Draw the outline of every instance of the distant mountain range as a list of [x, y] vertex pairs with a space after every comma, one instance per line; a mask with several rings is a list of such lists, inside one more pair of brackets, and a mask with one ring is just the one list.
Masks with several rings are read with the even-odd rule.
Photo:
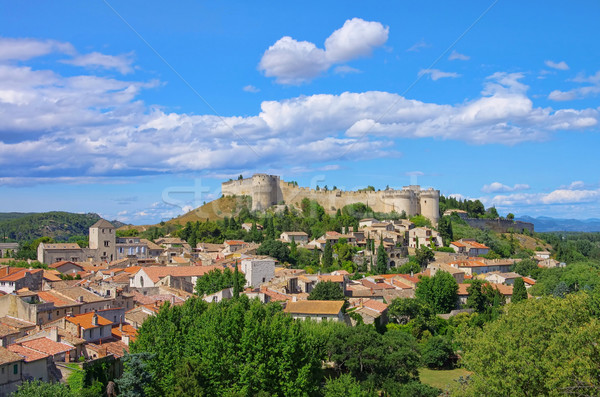
[[[102, 218], [96, 213], [81, 214], [53, 211], [54, 212], [34, 213], [0, 213], [0, 239], [6, 238], [7, 241], [29, 241], [41, 237], [47, 236], [59, 241], [65, 241], [74, 236], [87, 236], [90, 226]], [[112, 221], [113, 224], [117, 229], [125, 224], [117, 221]]]
[[600, 232], [600, 219], [594, 218], [584, 220], [570, 219], [563, 219], [547, 217], [544, 216], [535, 218], [527, 216], [516, 217], [517, 220], [533, 223], [536, 232], [568, 231], [571, 232]]

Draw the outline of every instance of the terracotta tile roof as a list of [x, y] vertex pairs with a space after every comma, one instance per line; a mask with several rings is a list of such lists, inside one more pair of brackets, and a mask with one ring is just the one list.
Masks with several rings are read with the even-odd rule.
[[95, 223], [89, 228], [116, 228], [111, 223], [104, 219], [100, 219]]
[[83, 266], [71, 261], [58, 261], [60, 262], [56, 262], [48, 266], [51, 268], [56, 269], [64, 265], [69, 264], [76, 266], [83, 270]]
[[44, 353], [51, 355], [54, 355], [67, 352], [72, 350], [75, 348], [63, 343], [57, 342], [45, 337], [40, 338], [21, 342], [20, 344], [25, 347]]
[[469, 295], [467, 291], [467, 288], [472, 284], [464, 283], [459, 283], [458, 285], [458, 289], [457, 294], [460, 295]]
[[388, 307], [388, 305], [382, 302], [377, 301], [377, 300], [370, 299], [364, 302], [363, 301], [363, 306], [380, 313], [384, 312]]
[[336, 283], [343, 283], [345, 278], [344, 275], [320, 275], [317, 277], [319, 281], [328, 281]]
[[37, 292], [38, 297], [43, 301], [48, 303], [51, 302], [57, 307], [77, 305], [79, 303], [75, 301], [56, 294], [51, 290], [49, 291], [41, 291]]
[[412, 287], [396, 279], [392, 279], [391, 282], [394, 287], [404, 289], [412, 289]]
[[135, 340], [135, 339], [137, 335], [137, 331], [135, 328], [128, 324], [123, 324], [122, 327], [122, 331], [118, 325], [113, 327], [112, 330], [112, 335], [120, 339], [121, 339], [123, 335], [128, 336], [132, 339], [130, 340]]
[[61, 278], [58, 276], [59, 272], [55, 270], [44, 270], [43, 273], [43, 278], [47, 280], [48, 281], [61, 281]]
[[267, 288], [263, 288], [259, 291], [270, 298], [270, 301], [277, 302], [290, 301], [293, 299], [291, 296], [274, 291]]
[[12, 327], [8, 326], [4, 324], [0, 324], [0, 338], [5, 337], [9, 335], [18, 334], [19, 332], [20, 331]]
[[227, 240], [223, 242], [225, 243], [223, 244], [231, 246], [234, 245], [241, 245], [250, 244], [248, 243], [243, 241], [237, 240]]
[[528, 277], [522, 277], [523, 281], [527, 284], [531, 285], [535, 285], [536, 284], [536, 280], [533, 279]]
[[456, 242], [451, 242], [451, 246], [452, 245], [459, 247], [466, 247], [466, 245], [458, 241], [454, 241]]
[[450, 265], [455, 265], [459, 267], [483, 267], [492, 266], [477, 260], [463, 260], [461, 261], [455, 261], [450, 263]]
[[25, 362], [30, 362], [40, 360], [49, 357], [49, 354], [37, 351], [23, 346], [18, 344], [14, 344], [7, 347], [11, 352], [18, 354], [23, 357]]
[[23, 278], [28, 274], [35, 274], [40, 272], [44, 273], [42, 269], [35, 269], [31, 270], [24, 268], [20, 268], [22, 269], [18, 269], [15, 271], [10, 271], [9, 275], [8, 275], [4, 277], [0, 278], [0, 281], [17, 281]]
[[3, 324], [10, 327], [18, 329], [25, 328], [33, 328], [35, 327], [35, 323], [23, 320], [8, 316], [3, 316], [5, 317], [0, 317], [0, 324]]
[[310, 300], [303, 301], [289, 302], [283, 312], [295, 314], [337, 315], [341, 310], [344, 304], [344, 301], [332, 301]]
[[358, 281], [365, 287], [375, 290], [396, 289], [393, 286], [386, 283], [375, 283], [365, 279], [362, 279]]
[[92, 320], [95, 313], [91, 312], [89, 313], [81, 314], [74, 316], [65, 318], [66, 320], [72, 323], [80, 326], [85, 329], [95, 328], [99, 326], [107, 325], [111, 325], [112, 322], [105, 318], [96, 314], [98, 321], [98, 325], [93, 325]]
[[157, 244], [149, 240], [145, 239], [140, 239], [140, 242], [146, 244], [149, 250], [162, 250], [163, 248]]
[[84, 302], [88, 303], [93, 302], [97, 302], [106, 300], [106, 299], [82, 287], [75, 286], [68, 288], [56, 288], [54, 291], [59, 294], [73, 300], [77, 300], [80, 297], [82, 297]]
[[17, 362], [23, 360], [22, 356], [7, 349], [3, 347], [0, 347], [0, 365]]
[[119, 340], [111, 340], [107, 341], [104, 341], [100, 344], [88, 343], [87, 346], [90, 349], [97, 352], [102, 349], [106, 349], [107, 354], [111, 354], [117, 358], [121, 358], [124, 354], [123, 350], [128, 353], [129, 351], [129, 346], [125, 344]]
[[148, 267], [144, 267], [138, 271], [144, 271], [154, 283], [167, 276], [184, 277], [201, 276], [215, 269], [224, 269], [220, 266], [152, 266]]

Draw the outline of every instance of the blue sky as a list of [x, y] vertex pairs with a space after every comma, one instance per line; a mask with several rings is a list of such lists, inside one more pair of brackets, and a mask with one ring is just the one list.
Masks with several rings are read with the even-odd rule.
[[0, 10], [0, 211], [48, 211], [97, 212], [107, 218], [138, 224], [167, 220], [220, 195], [220, 183], [229, 178], [261, 172], [274, 173], [305, 186], [328, 185], [351, 190], [369, 185], [399, 187], [412, 183], [435, 187], [444, 194], [479, 199], [506, 214], [579, 218], [600, 217], [599, 137], [600, 109], [600, 30], [600, 2], [383, 2], [373, 6], [357, 2], [284, 2], [32, 1], [2, 3]]

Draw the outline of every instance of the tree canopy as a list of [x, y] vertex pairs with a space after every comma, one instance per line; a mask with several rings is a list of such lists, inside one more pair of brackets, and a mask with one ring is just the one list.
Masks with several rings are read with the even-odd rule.
[[422, 277], [417, 285], [415, 293], [416, 297], [429, 304], [436, 313], [448, 313], [456, 307], [458, 296], [458, 285], [455, 279], [450, 273], [443, 271], [437, 271], [433, 277]]

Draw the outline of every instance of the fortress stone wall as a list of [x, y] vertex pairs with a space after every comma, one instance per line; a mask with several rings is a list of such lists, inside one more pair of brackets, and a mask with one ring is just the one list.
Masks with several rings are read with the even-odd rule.
[[439, 190], [429, 189], [422, 189], [417, 185], [406, 186], [401, 190], [388, 189], [390, 190], [364, 192], [335, 190], [331, 191], [317, 190], [297, 186], [281, 180], [279, 176], [260, 174], [256, 174], [250, 178], [222, 183], [222, 192], [223, 196], [246, 195], [252, 197], [252, 210], [264, 210], [283, 201], [288, 205], [293, 205], [299, 208], [301, 201], [305, 198], [317, 201], [329, 213], [333, 213], [347, 205], [357, 203], [364, 203], [377, 212], [390, 212], [395, 211], [399, 213], [403, 211], [409, 216], [420, 214], [426, 216], [436, 226], [439, 219]]

